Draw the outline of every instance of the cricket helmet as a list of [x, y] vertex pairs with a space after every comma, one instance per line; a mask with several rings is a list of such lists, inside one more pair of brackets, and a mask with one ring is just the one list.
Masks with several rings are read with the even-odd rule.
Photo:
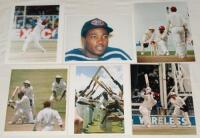
[[171, 12], [176, 12], [177, 10], [176, 6], [173, 6], [170, 8]]
[[168, 97], [169, 97], [177, 94], [174, 92], [170, 92], [168, 95]]
[[159, 28], [159, 30], [165, 30], [165, 28], [162, 24]]

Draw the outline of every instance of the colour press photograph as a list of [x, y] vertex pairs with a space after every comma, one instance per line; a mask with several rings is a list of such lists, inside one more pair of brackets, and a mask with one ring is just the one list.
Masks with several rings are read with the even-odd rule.
[[13, 69], [11, 73], [9, 93], [8, 97], [6, 117], [5, 124], [5, 131], [65, 131], [66, 102], [67, 74], [67, 69]]
[[6, 59], [8, 63], [28, 63], [51, 62], [56, 62], [57, 46], [58, 35], [59, 19], [59, 5], [37, 5], [25, 6], [21, 5], [23, 6], [15, 6], [14, 11], [14, 15], [13, 22], [10, 34], [10, 45], [8, 49], [7, 58], [8, 59]]
[[86, 61], [130, 61], [135, 58], [134, 54], [134, 50], [132, 46], [132, 42], [131, 21], [131, 16], [120, 15], [118, 16], [66, 16], [66, 27], [65, 34], [66, 38], [64, 44], [65, 42], [65, 53], [64, 57], [65, 62]]
[[120, 66], [76, 66], [76, 80], [83, 83], [76, 84], [76, 88], [74, 88], [75, 96], [75, 104], [74, 127], [74, 134], [92, 134], [96, 133], [100, 134], [109, 133], [124, 133], [124, 111], [123, 88], [123, 82], [122, 67]]
[[133, 125], [132, 134], [145, 135], [196, 135], [196, 119], [194, 111], [194, 106], [192, 92], [190, 76], [189, 67], [187, 64], [173, 63], [171, 64], [167, 64], [131, 65], [131, 81], [132, 117]]
[[137, 53], [137, 60], [139, 63], [160, 62], [195, 62], [195, 54], [194, 50], [195, 44], [193, 41], [192, 32], [190, 25], [190, 15], [188, 6], [187, 2], [153, 2], [149, 3], [134, 3], [134, 12], [133, 14], [135, 30], [135, 38]]

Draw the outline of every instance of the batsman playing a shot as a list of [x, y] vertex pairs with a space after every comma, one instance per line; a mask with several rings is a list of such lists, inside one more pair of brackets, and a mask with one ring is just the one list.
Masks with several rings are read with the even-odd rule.
[[53, 131], [54, 129], [54, 125], [56, 120], [60, 128], [64, 127], [63, 126], [62, 118], [61, 117], [58, 112], [58, 111], [55, 110], [51, 108], [51, 103], [50, 101], [46, 101], [43, 103], [43, 107], [44, 107], [37, 115], [35, 125], [33, 129], [33, 131], [36, 131], [37, 129], [37, 125], [40, 124], [41, 124], [42, 129], [40, 130], [43, 131]]
[[143, 98], [144, 98], [144, 100], [142, 104], [140, 105], [139, 110], [143, 117], [143, 120], [145, 127], [149, 128], [150, 126], [151, 128], [151, 116], [150, 118], [152, 107], [158, 102], [154, 99], [153, 94], [150, 87], [147, 87], [145, 90]]
[[59, 99], [59, 100], [63, 100], [61, 99], [65, 96], [66, 92], [66, 85], [67, 85], [63, 78], [61, 77], [63, 76], [57, 75], [56, 75], [55, 79], [52, 84], [52, 95], [51, 95], [49, 100], [52, 101], [55, 99], [57, 101], [58, 100], [58, 96], [61, 95]]
[[11, 102], [15, 103], [15, 106], [11, 106], [15, 109], [15, 111], [12, 121], [9, 122], [9, 124], [15, 124], [19, 121], [21, 120], [23, 124], [24, 123], [34, 123], [32, 111], [30, 104], [29, 98], [24, 94], [25, 93], [21, 91], [16, 95], [18, 96], [18, 100], [14, 101], [8, 101]]
[[43, 47], [39, 42], [41, 38], [41, 31], [46, 27], [44, 26], [48, 23], [48, 19], [47, 18], [43, 20], [41, 20], [40, 17], [37, 21], [36, 26], [34, 27], [32, 32], [30, 32], [30, 33], [25, 40], [23, 46], [22, 51], [25, 52], [26, 52], [27, 49], [29, 44], [32, 42], [34, 42], [34, 46], [37, 48], [38, 48], [43, 52], [45, 53], [46, 51]]
[[11, 99], [12, 101], [13, 99], [17, 93], [19, 93], [21, 91], [29, 98], [31, 109], [32, 107], [32, 111], [34, 111], [34, 97], [33, 86], [32, 86], [30, 81], [29, 80], [25, 80], [23, 83], [23, 85], [21, 87], [17, 86], [16, 87], [12, 94]]
[[173, 105], [174, 107], [174, 111], [172, 115], [174, 120], [174, 126], [172, 127], [178, 127], [179, 125], [177, 116], [178, 117], [179, 115], [183, 115], [184, 119], [184, 125], [188, 127], [191, 127], [191, 123], [189, 119], [188, 113], [188, 109], [186, 104], [185, 101], [174, 92], [171, 92], [168, 94], [169, 100]]

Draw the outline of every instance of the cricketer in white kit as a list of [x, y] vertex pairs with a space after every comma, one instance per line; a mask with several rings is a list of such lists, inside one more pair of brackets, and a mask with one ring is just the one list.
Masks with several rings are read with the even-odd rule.
[[148, 30], [143, 34], [142, 41], [142, 53], [141, 53], [143, 56], [144, 52], [144, 48], [148, 47], [149, 46], [153, 47], [152, 46], [152, 42], [156, 41], [155, 40], [155, 36], [156, 36], [155, 32], [155, 28], [152, 26], [148, 27]]
[[56, 77], [54, 81], [52, 83], [52, 95], [51, 95], [49, 100], [52, 101], [55, 99], [55, 100], [59, 100], [57, 98], [58, 95], [61, 95], [60, 99], [61, 101], [64, 96], [65, 96], [66, 90], [66, 86], [67, 86], [66, 82], [62, 79], [62, 76], [58, 75], [56, 75]]
[[51, 108], [51, 103], [50, 101], [46, 101], [42, 104], [44, 105], [44, 109], [41, 110], [37, 115], [35, 124], [34, 129], [36, 132], [37, 125], [40, 124], [41, 124], [42, 130], [40, 131], [53, 131], [54, 129], [55, 122], [56, 120], [60, 128], [64, 127], [63, 126], [62, 118], [61, 117], [58, 112], [58, 111], [55, 110]]
[[167, 26], [168, 30], [170, 29], [172, 33], [174, 44], [175, 42], [176, 50], [176, 54], [179, 58], [183, 58], [187, 55], [186, 38], [186, 28], [188, 31], [187, 26], [187, 24], [185, 20], [182, 15], [177, 13], [177, 8], [174, 6], [173, 5], [170, 9], [171, 11], [168, 16], [167, 21], [168, 21]]
[[41, 38], [41, 31], [44, 29], [47, 22], [46, 20], [44, 21], [43, 21], [40, 19], [38, 19], [36, 25], [33, 30], [27, 37], [24, 42], [22, 49], [23, 52], [26, 52], [27, 49], [29, 44], [31, 43], [29, 42], [34, 42], [34, 46], [37, 48], [39, 48], [42, 52], [46, 52], [46, 51], [43, 47], [39, 42]]
[[78, 114], [83, 120], [83, 128], [86, 128], [88, 124], [88, 123], [89, 119], [88, 121], [89, 107], [89, 103], [90, 105], [89, 100], [86, 96], [85, 98], [82, 94], [78, 97], [76, 104], [76, 109]]
[[22, 121], [22, 123], [34, 123], [32, 111], [30, 104], [29, 98], [25, 95], [24, 94], [23, 92], [19, 92], [18, 95], [18, 97], [19, 99], [15, 101], [15, 113], [13, 118], [11, 122], [8, 123], [11, 124], [16, 124], [19, 119], [23, 120]]
[[168, 52], [167, 46], [168, 36], [167, 31], [166, 31], [164, 26], [160, 26], [159, 29], [159, 31], [157, 35], [156, 36], [156, 41], [159, 51], [159, 55], [169, 55], [169, 50]]
[[174, 108], [174, 112], [172, 114], [174, 121], [175, 126], [173, 127], [178, 127], [179, 125], [177, 116], [178, 117], [179, 115], [183, 115], [184, 119], [184, 125], [188, 127], [191, 127], [191, 123], [189, 119], [188, 113], [188, 109], [185, 102], [181, 97], [177, 96], [175, 92], [170, 92], [168, 96], [169, 96], [170, 99], [168, 100], [173, 104]]
[[143, 97], [144, 99], [143, 103], [140, 105], [139, 110], [142, 115], [143, 119], [143, 120], [145, 127], [149, 127], [147, 128], [151, 127], [151, 116], [150, 118], [152, 108], [157, 102], [154, 98], [150, 87], [147, 87], [145, 90], [144, 97]]

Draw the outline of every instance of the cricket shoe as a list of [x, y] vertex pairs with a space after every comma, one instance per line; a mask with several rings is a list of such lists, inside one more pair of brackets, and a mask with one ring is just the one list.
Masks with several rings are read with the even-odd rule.
[[47, 50], [43, 49], [42, 51], [45, 55], [47, 52]]
[[23, 124], [35, 124], [36, 120], [26, 121], [28, 120], [23, 120]]
[[186, 57], [184, 56], [179, 56], [179, 58], [183, 59], [184, 58]]
[[26, 51], [22, 51], [22, 55], [26, 55], [28, 53]]
[[28, 124], [35, 124], [36, 121], [34, 119], [33, 121], [29, 121]]
[[192, 127], [191, 124], [187, 124], [183, 125], [183, 127], [191, 128]]
[[145, 128], [150, 128], [152, 126], [150, 125], [145, 125]]
[[178, 128], [178, 125], [174, 125], [176, 124], [169, 126], [173, 128]]
[[11, 121], [8, 122], [9, 125], [16, 124], [15, 122]]

